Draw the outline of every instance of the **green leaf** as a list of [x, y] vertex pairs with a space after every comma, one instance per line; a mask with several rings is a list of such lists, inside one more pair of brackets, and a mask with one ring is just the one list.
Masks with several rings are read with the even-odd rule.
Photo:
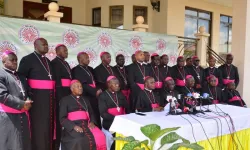
[[147, 140], [143, 140], [145, 141], [141, 141], [141, 144], [144, 144], [146, 147], [148, 145], [149, 141]]
[[182, 143], [189, 144], [190, 144], [190, 142], [177, 134], [178, 133], [172, 132], [164, 136], [161, 140], [161, 145], [164, 146], [162, 145], [173, 143], [180, 139], [184, 142]]
[[180, 128], [181, 127], [175, 127], [173, 128], [166, 128], [162, 130], [159, 131], [161, 132], [156, 132], [152, 134], [151, 134], [149, 138], [153, 141], [155, 141], [160, 137], [165, 134], [169, 132], [174, 131]]
[[172, 148], [171, 146], [168, 150], [178, 150], [178, 148], [182, 147], [189, 148], [193, 150], [201, 150], [205, 149], [196, 143], [191, 144], [183, 143], [178, 143], [173, 145], [172, 144]]
[[149, 124], [151, 125], [147, 125], [143, 127], [141, 127], [141, 131], [146, 137], [150, 138], [150, 135], [157, 132], [161, 130], [160, 128], [161, 127], [155, 124]]
[[116, 137], [112, 139], [118, 141], [123, 141], [130, 142], [135, 141], [135, 138], [132, 136], [128, 136], [130, 137]]
[[136, 147], [140, 146], [140, 141], [132, 141], [134, 142], [130, 142], [125, 144], [124, 145], [122, 149], [123, 150], [134, 150]]

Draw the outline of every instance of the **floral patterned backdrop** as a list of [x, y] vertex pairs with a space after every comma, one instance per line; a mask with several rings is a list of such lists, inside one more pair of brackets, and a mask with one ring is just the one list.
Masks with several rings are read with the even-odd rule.
[[157, 34], [145, 32], [140, 32], [121, 30], [93, 27], [76, 25], [59, 23], [52, 23], [44, 21], [38, 21], [21, 19], [0, 17], [0, 57], [5, 50], [10, 50], [16, 53], [20, 59], [34, 50], [33, 42], [39, 37], [43, 37], [48, 40], [49, 46], [49, 51], [46, 56], [51, 60], [55, 57], [55, 46], [58, 44], [64, 44], [68, 47], [69, 53], [69, 57], [67, 60], [72, 67], [77, 65], [77, 61], [76, 56], [79, 52], [84, 51], [88, 53], [91, 60], [90, 65], [95, 68], [100, 62], [99, 54], [103, 51], [107, 51], [111, 54], [112, 60], [111, 66], [115, 64], [115, 56], [122, 53], [126, 59], [126, 64], [131, 64], [131, 55], [137, 50], [149, 51], [151, 53], [168, 54], [170, 58], [170, 65], [174, 65], [178, 54], [178, 39], [176, 36], [172, 36], [161, 34]]

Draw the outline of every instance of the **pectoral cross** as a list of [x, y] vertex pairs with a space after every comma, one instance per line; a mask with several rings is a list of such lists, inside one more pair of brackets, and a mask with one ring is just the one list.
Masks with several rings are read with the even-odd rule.
[[198, 76], [197, 76], [199, 80], [200, 78], [199, 74]]
[[52, 79], [52, 75], [49, 73], [48, 75], [50, 79], [51, 81]]

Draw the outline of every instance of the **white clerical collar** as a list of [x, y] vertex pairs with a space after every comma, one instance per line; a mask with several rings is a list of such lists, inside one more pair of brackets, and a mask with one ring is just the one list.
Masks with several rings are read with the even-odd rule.
[[58, 56], [55, 56], [58, 58], [64, 61], [64, 59]]
[[13, 73], [13, 74], [17, 71], [13, 71], [5, 67], [2, 68]]
[[153, 91], [146, 88], [144, 88], [145, 90], [151, 93]]
[[124, 66], [120, 67], [122, 66], [117, 65], [121, 70], [125, 67]]
[[143, 64], [147, 65], [149, 63], [147, 62], [143, 62]]
[[145, 62], [141, 62], [137, 61], [138, 64], [143, 65], [144, 63]]
[[81, 96], [76, 96], [77, 99], [81, 98], [79, 97]]
[[231, 66], [231, 64], [227, 64], [227, 66]]
[[211, 69], [216, 68], [214, 67], [208, 67]]

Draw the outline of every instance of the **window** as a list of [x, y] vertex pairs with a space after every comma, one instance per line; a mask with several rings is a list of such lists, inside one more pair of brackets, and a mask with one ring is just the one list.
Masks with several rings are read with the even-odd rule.
[[123, 25], [124, 11], [123, 6], [111, 6], [110, 9], [110, 27], [116, 29], [123, 29]]
[[100, 7], [98, 8], [93, 8], [92, 13], [92, 25], [95, 26], [101, 27], [101, 8]]
[[139, 6], [134, 6], [133, 9], [133, 23], [136, 24], [136, 18], [139, 16], [143, 16], [144, 20], [144, 24], [147, 24], [147, 19], [148, 21], [147, 16], [148, 16], [147, 11], [147, 7]]
[[[185, 13], [185, 34], [184, 32], [185, 37], [188, 37], [195, 38], [194, 34], [198, 33], [198, 30], [200, 26], [205, 26], [206, 30], [206, 32], [210, 34], [211, 36], [211, 16], [212, 16], [211, 12], [203, 11], [204, 10], [199, 10], [191, 8], [186, 8]], [[208, 45], [210, 45], [211, 37], [210, 35], [210, 38], [208, 42]]]
[[231, 52], [232, 38], [232, 17], [227, 16], [223, 15], [221, 15], [220, 18], [220, 47], [219, 51], [221, 52], [225, 52], [226, 53]]

